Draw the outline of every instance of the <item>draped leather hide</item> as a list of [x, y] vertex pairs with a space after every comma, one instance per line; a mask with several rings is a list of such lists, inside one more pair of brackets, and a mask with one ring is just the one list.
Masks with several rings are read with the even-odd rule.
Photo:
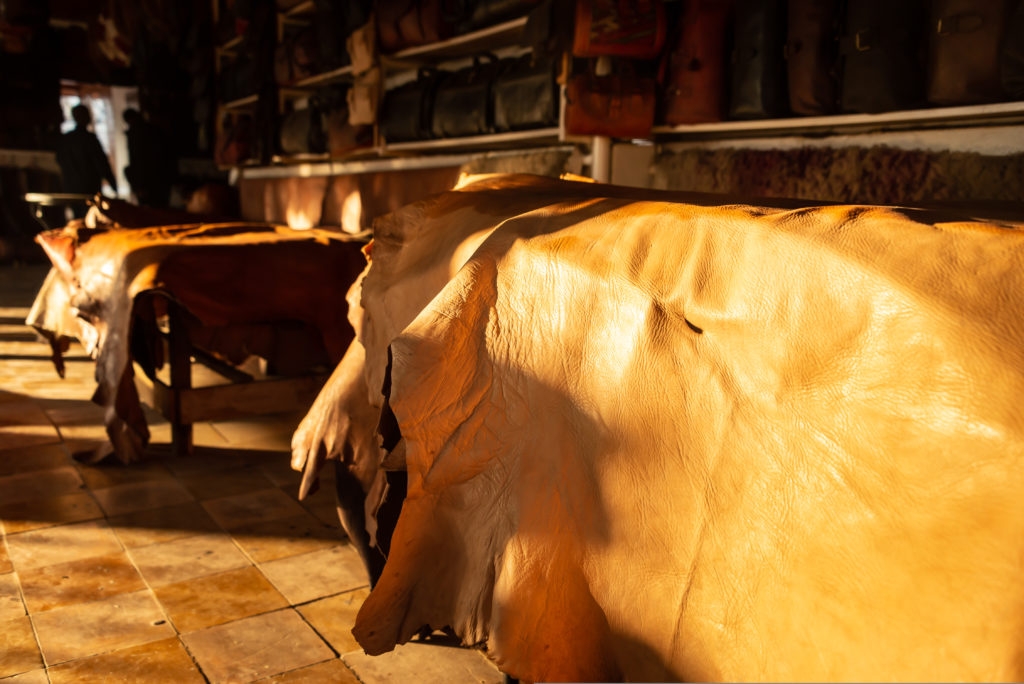
[[1021, 649], [1024, 419], [1016, 400], [1024, 389], [1024, 237], [1019, 224], [984, 222], [922, 209], [771, 202], [757, 207], [709, 197], [513, 176], [483, 179], [378, 219], [367, 271], [350, 296], [358, 338], [295, 436], [293, 465], [307, 467], [341, 452], [365, 484], [367, 516], [379, 501], [380, 448], [368, 437], [378, 406], [402, 436], [389, 458], [404, 458], [409, 486], [382, 575], [358, 615], [354, 634], [369, 654], [383, 653], [428, 627], [451, 626], [466, 643], [483, 644], [504, 672], [528, 681], [849, 680], [1016, 680], [1024, 675]]
[[[79, 336], [96, 362], [97, 389], [92, 400], [106, 408], [105, 425], [112, 444], [101, 446], [90, 458], [97, 461], [113, 451], [122, 462], [138, 461], [149, 436], [133, 380], [133, 322], [137, 316], [155, 317], [162, 307], [144, 294], [161, 293], [187, 311], [190, 337], [226, 360], [240, 363], [260, 345], [246, 325], [271, 325], [283, 321], [299, 322], [317, 332], [332, 364], [340, 360], [353, 336], [337, 293], [347, 290], [364, 265], [360, 242], [336, 233], [313, 229], [300, 231], [268, 224], [218, 223], [164, 226], [126, 230], [119, 227], [87, 228], [78, 224], [40, 235], [38, 239], [51, 259], [67, 293], [67, 306], [78, 317]], [[47, 310], [46, 297], [54, 296], [53, 306], [59, 306], [61, 297], [44, 292], [37, 299], [36, 321], [44, 325], [55, 316]], [[225, 326], [242, 326], [224, 334]]]

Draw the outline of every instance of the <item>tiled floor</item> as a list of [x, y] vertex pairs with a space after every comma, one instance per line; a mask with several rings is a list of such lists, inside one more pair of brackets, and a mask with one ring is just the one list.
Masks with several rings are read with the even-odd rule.
[[88, 401], [94, 388], [92, 361], [76, 346], [70, 351], [65, 381], [55, 375], [47, 349], [22, 322], [46, 270], [41, 267], [0, 267], [0, 678], [13, 683], [116, 682], [501, 682], [501, 675], [480, 652], [415, 642], [379, 658], [363, 655], [350, 632], [357, 610], [368, 593], [365, 571], [337, 522], [330, 485], [303, 502], [297, 502], [299, 475], [289, 469], [286, 449], [301, 413], [230, 424], [207, 423], [196, 426], [197, 455], [178, 459], [169, 456], [167, 424], [151, 412], [148, 417], [154, 443], [146, 462], [127, 467], [111, 461], [89, 467], [72, 459], [71, 453], [105, 438], [100, 410]]

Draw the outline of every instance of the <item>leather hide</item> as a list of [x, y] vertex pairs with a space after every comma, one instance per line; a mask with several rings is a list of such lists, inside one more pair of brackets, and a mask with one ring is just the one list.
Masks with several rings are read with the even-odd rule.
[[1017, 680], [1021, 677], [1024, 529], [1024, 411], [1024, 234], [1016, 226], [973, 222], [931, 211], [865, 206], [774, 207], [702, 202], [647, 191], [519, 177], [485, 180], [406, 208], [379, 221], [361, 298], [366, 388], [398, 421], [409, 486], [382, 576], [359, 613], [353, 633], [368, 653], [379, 654], [409, 639], [423, 626], [451, 626], [466, 643], [484, 643], [503, 672], [531, 681]]
[[[318, 332], [330, 361], [340, 360], [353, 336], [337, 293], [346, 291], [365, 264], [360, 251], [362, 243], [332, 232], [317, 230], [293, 230], [282, 226], [233, 223], [164, 226], [126, 230], [118, 228], [92, 229], [74, 226], [41, 234], [38, 238], [66, 285], [71, 309], [95, 335], [85, 345], [96, 360], [97, 390], [92, 400], [106, 408], [105, 425], [111, 440], [91, 457], [97, 461], [112, 451], [125, 463], [138, 460], [149, 437], [133, 380], [133, 323], [136, 316], [159, 316], [160, 309], [146, 294], [158, 292], [169, 296], [187, 312], [190, 336], [221, 357], [239, 363], [257, 346], [243, 327], [289, 321], [302, 323]], [[218, 330], [238, 325], [243, 333], [218, 335]]]

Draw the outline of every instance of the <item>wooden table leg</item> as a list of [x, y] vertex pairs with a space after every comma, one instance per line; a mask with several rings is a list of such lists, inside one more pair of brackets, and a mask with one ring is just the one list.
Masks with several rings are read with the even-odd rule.
[[170, 304], [168, 308], [170, 381], [173, 411], [171, 422], [172, 453], [176, 456], [193, 454], [193, 427], [191, 423], [186, 423], [181, 420], [182, 412], [182, 400], [181, 391], [192, 389], [191, 372], [191, 347], [181, 313], [177, 306]]

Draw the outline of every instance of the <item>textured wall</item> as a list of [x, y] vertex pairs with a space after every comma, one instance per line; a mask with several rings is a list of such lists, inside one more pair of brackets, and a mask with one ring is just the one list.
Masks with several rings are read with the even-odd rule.
[[753, 197], [788, 197], [847, 202], [888, 204], [914, 201], [977, 200], [1024, 201], [1024, 154], [993, 156], [969, 152], [938, 152], [877, 146], [873, 147], [809, 147], [785, 150], [711, 149], [662, 150], [655, 157], [652, 168], [653, 188], [727, 193]]

